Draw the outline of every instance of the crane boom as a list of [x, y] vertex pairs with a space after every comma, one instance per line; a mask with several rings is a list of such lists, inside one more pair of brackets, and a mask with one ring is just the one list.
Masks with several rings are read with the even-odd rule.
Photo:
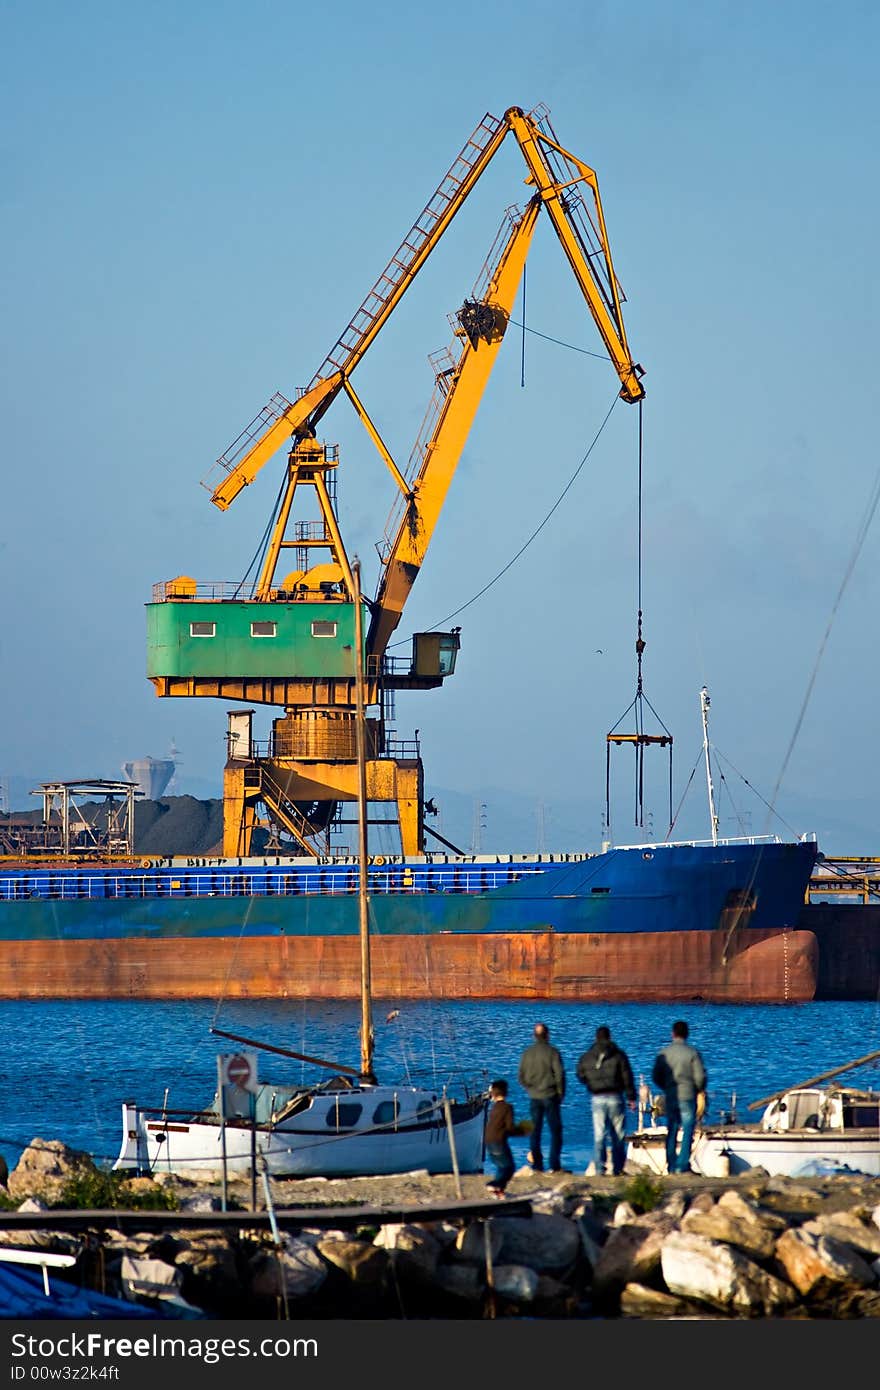
[[467, 303], [459, 316], [458, 335], [464, 340], [461, 354], [447, 383], [445, 400], [428, 441], [382, 573], [367, 640], [367, 650], [370, 656], [381, 656], [402, 615], [402, 611], [421, 566], [469, 432], [506, 331], [541, 206], [541, 196], [535, 195], [513, 225], [482, 300]]
[[[530, 170], [530, 179], [536, 186], [622, 384], [621, 398], [630, 403], [637, 403], [645, 393], [640, 381], [641, 369], [633, 360], [628, 347], [622, 313], [620, 291], [614, 270], [595, 171], [539, 130], [537, 124], [516, 108], [511, 108], [505, 115]], [[566, 192], [579, 182], [586, 183], [593, 196], [595, 222], [585, 209], [598, 243], [596, 249], [591, 252], [575, 218]], [[604, 280], [598, 276], [593, 261], [599, 255], [604, 265]], [[552, 162], [554, 152], [569, 169], [554, 170]], [[575, 176], [564, 179], [566, 171]]]
[[[621, 296], [613, 268], [595, 172], [542, 130], [540, 121], [512, 106], [500, 120], [487, 113], [477, 126], [420, 215], [299, 399], [294, 404], [277, 394], [217, 461], [221, 481], [210, 488], [212, 502], [224, 511], [288, 438], [300, 439], [314, 433], [316, 425], [338, 395], [468, 197], [509, 132], [513, 133], [527, 164], [529, 175], [547, 209], [621, 382], [621, 398], [632, 404], [644, 396], [641, 367], [633, 361], [627, 344], [621, 309]], [[586, 237], [570, 213], [579, 198], [579, 183], [591, 190], [594, 214], [587, 212]]]

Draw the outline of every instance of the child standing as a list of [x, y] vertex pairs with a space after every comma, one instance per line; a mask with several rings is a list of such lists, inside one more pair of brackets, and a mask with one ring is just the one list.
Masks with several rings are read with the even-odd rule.
[[487, 1184], [488, 1190], [498, 1197], [502, 1195], [515, 1171], [515, 1165], [508, 1137], [517, 1132], [512, 1105], [507, 1101], [508, 1085], [507, 1080], [499, 1079], [492, 1082], [489, 1089], [491, 1103], [486, 1124], [485, 1136], [487, 1156], [495, 1166], [495, 1178]]

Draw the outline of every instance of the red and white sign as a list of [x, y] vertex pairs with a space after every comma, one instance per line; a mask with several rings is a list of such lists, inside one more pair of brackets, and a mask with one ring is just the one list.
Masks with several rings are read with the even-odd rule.
[[220, 1061], [223, 1084], [230, 1085], [251, 1092], [258, 1090], [257, 1071], [257, 1054], [252, 1052], [239, 1053], [221, 1056]]

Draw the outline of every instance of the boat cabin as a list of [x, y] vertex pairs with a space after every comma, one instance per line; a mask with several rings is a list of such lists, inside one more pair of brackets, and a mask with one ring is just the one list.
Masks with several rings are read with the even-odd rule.
[[832, 1130], [877, 1129], [880, 1124], [880, 1093], [846, 1088], [832, 1090], [813, 1088], [791, 1090], [769, 1104], [762, 1117], [761, 1128], [766, 1131], [783, 1132], [797, 1129]]

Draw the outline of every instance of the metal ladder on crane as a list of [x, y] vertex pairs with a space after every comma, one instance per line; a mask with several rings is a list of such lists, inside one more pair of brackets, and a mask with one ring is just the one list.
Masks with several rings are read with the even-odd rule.
[[455, 201], [488, 147], [497, 137], [506, 122], [487, 113], [475, 129], [414, 224], [314, 376], [307, 390], [337, 370], [345, 372], [352, 359], [357, 357], [388, 303], [403, 282], [412, 274], [421, 254], [444, 215]]
[[[402, 284], [415, 273], [440, 224], [453, 205], [460, 206], [460, 192], [474, 173], [492, 142], [497, 140], [506, 122], [487, 113], [472, 133], [423, 210], [306, 388], [298, 388], [294, 396], [299, 399], [321, 381], [339, 371], [346, 375], [353, 367]], [[218, 473], [229, 474], [272, 425], [290, 409], [291, 404], [281, 392], [277, 392], [216, 461], [201, 484], [210, 492], [214, 490]]]

